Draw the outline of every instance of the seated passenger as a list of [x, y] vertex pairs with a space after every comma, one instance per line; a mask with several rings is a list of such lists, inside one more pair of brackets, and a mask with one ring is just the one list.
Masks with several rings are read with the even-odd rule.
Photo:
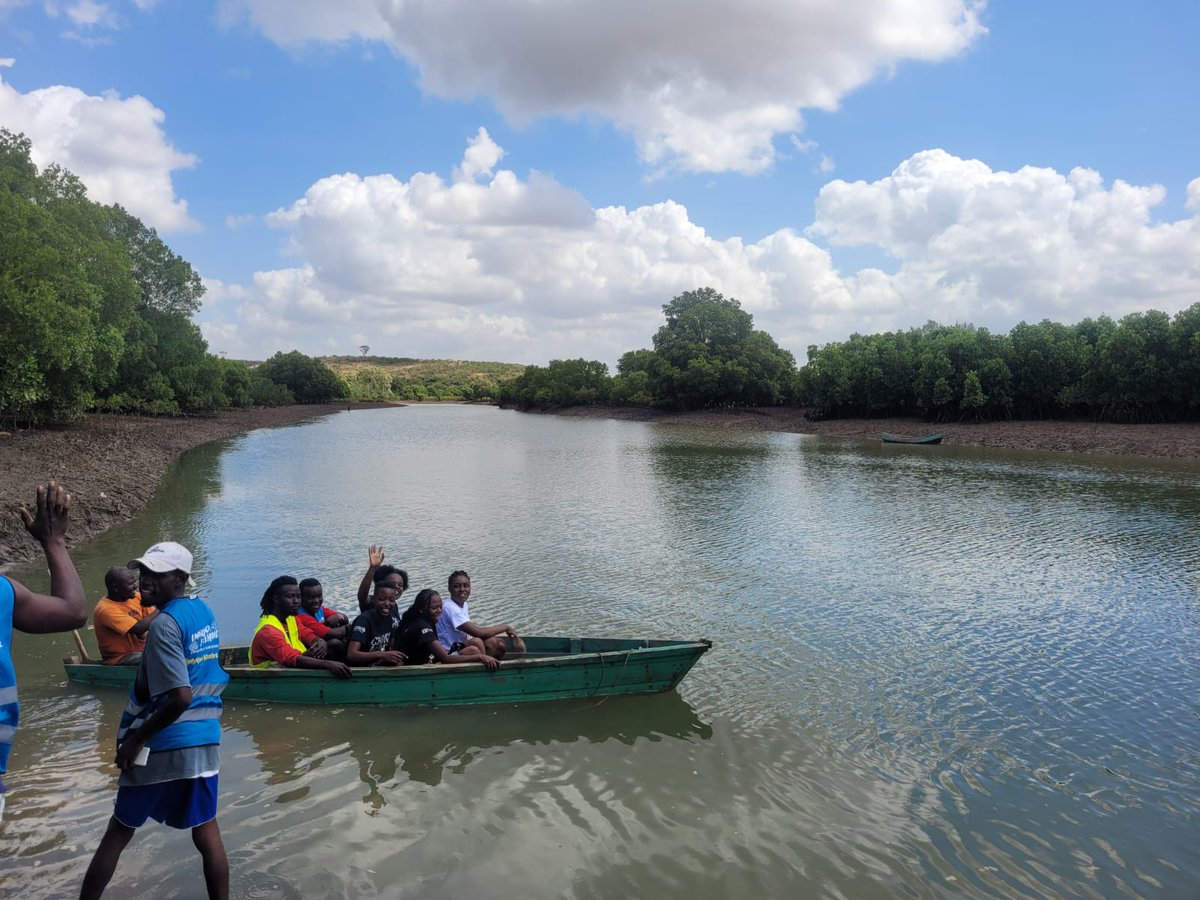
[[399, 624], [396, 608], [397, 590], [388, 584], [376, 583], [374, 591], [371, 610], [360, 614], [351, 626], [347, 652], [347, 662], [354, 666], [399, 666], [404, 664], [405, 658], [404, 653], [391, 649], [393, 634]]
[[437, 624], [438, 640], [452, 655], [467, 647], [476, 647], [479, 652], [502, 660], [505, 655], [508, 646], [503, 636], [516, 639], [517, 635], [511, 625], [481, 626], [474, 624], [471, 620], [467, 605], [471, 590], [470, 576], [464, 571], [457, 570], [448, 578], [449, 600], [443, 604], [443, 610]]
[[315, 578], [305, 578], [299, 582], [301, 601], [297, 617], [304, 624], [318, 637], [327, 642], [330, 658], [344, 659], [346, 647], [346, 636], [349, 629], [349, 617], [323, 605], [323, 585]]
[[252, 641], [250, 659], [251, 665], [263, 667], [274, 664], [292, 667], [327, 670], [337, 677], [344, 678], [352, 676], [350, 670], [344, 663], [328, 658], [328, 648], [325, 642], [314, 634], [296, 615], [300, 605], [300, 591], [296, 578], [289, 576], [280, 576], [271, 582], [261, 600], [262, 615]]
[[381, 583], [389, 584], [397, 589], [397, 602], [399, 597], [408, 587], [408, 576], [406, 572], [393, 566], [383, 564], [384, 556], [382, 547], [371, 545], [368, 552], [369, 558], [369, 565], [360, 583], [357, 594], [360, 610], [364, 612], [369, 611], [371, 607], [369, 592], [373, 585]]
[[431, 589], [423, 589], [416, 596], [412, 604], [403, 615], [395, 639], [395, 646], [407, 656], [407, 665], [413, 665], [434, 663], [459, 664], [479, 662], [490, 671], [495, 671], [500, 663], [497, 659], [482, 652], [475, 646], [466, 647], [453, 655], [437, 638], [436, 625], [442, 613], [443, 602], [439, 594]]
[[107, 571], [104, 578], [107, 595], [98, 602], [93, 614], [93, 624], [102, 660], [105, 665], [124, 665], [135, 666], [140, 663], [150, 625], [158, 610], [152, 607], [143, 607], [136, 573], [127, 567], [113, 567]]

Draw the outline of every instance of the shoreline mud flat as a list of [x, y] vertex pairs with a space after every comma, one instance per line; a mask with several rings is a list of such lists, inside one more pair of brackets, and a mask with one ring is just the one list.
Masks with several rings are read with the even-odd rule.
[[[22, 503], [31, 503], [37, 483], [53, 478], [65, 483], [74, 497], [69, 545], [77, 545], [138, 514], [150, 500], [169, 464], [184, 451], [214, 440], [226, 439], [261, 428], [286, 427], [336, 412], [404, 405], [392, 403], [336, 403], [222, 412], [214, 417], [160, 418], [96, 414], [68, 427], [9, 432], [0, 438], [0, 568], [39, 556], [37, 545], [27, 536], [16, 511]], [[845, 419], [810, 422], [795, 408], [759, 408], [743, 410], [670, 413], [618, 407], [574, 407], [553, 411], [556, 415], [629, 420], [701, 427], [813, 434], [878, 440], [880, 432], [915, 435], [941, 431], [943, 444], [1200, 460], [1200, 423], [1137, 425], [1078, 422], [1026, 421], [930, 424], [914, 419]]]
[[641, 409], [610, 407], [572, 407], [553, 411], [556, 415], [627, 420], [702, 427], [825, 435], [878, 441], [882, 432], [913, 436], [942, 433], [944, 445], [972, 446], [1178, 459], [1200, 459], [1200, 423], [1132, 424], [1038, 420], [1018, 420], [977, 423], [929, 423], [916, 418], [834, 419], [815, 422], [805, 420], [802, 408], [766, 407], [737, 410], [670, 413]]
[[169, 464], [183, 452], [210, 441], [231, 438], [257, 429], [290, 426], [349, 408], [345, 403], [226, 411], [211, 417], [169, 418], [95, 414], [67, 427], [16, 431], [0, 436], [0, 568], [41, 555], [39, 547], [26, 533], [17, 512], [21, 504], [31, 504], [38, 484], [54, 478], [65, 485], [73, 495], [68, 544], [73, 547], [136, 515], [149, 502]]

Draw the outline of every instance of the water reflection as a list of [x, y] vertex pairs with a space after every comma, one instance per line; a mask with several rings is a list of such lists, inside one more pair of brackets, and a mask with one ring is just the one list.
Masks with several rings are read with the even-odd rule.
[[[239, 706], [226, 713], [221, 819], [235, 867], [252, 889], [326, 897], [519, 893], [526, 897], [725, 896], [1190, 896], [1200, 877], [1192, 824], [1200, 814], [1195, 651], [1200, 639], [1200, 466], [956, 448], [912, 448], [783, 434], [732, 434], [627, 423], [539, 418], [480, 408], [419, 407], [331, 418], [282, 435], [252, 435], [215, 457], [218, 476], [198, 458], [200, 490], [177, 490], [170, 476], [157, 503], [186, 498], [85, 551], [93, 580], [171, 528], [192, 539], [227, 644], [248, 639], [264, 580], [280, 571], [319, 575], [335, 605], [352, 604], [366, 544], [381, 539], [420, 585], [442, 586], [450, 569], [472, 571], [474, 616], [523, 624], [527, 633], [610, 634], [625, 637], [712, 637], [717, 643], [674, 695], [561, 705], [411, 712]], [[31, 638], [16, 647], [27, 726], [17, 738], [11, 829], [17, 858], [0, 860], [0, 884], [20, 896], [32, 880], [69, 895], [85, 863], [65, 849], [95, 842], [112, 803], [111, 735], [120, 702], [63, 689], [58, 638]], [[126, 893], [168, 895], [195, 851], [158, 828], [120, 884]]]
[[245, 703], [229, 705], [223, 720], [224, 728], [241, 732], [250, 739], [270, 786], [305, 780], [331, 757], [347, 752], [357, 764], [360, 781], [368, 790], [363, 802], [376, 807], [385, 803], [378, 787], [395, 782], [401, 773], [405, 779], [436, 787], [447, 773], [462, 774], [478, 756], [513, 745], [596, 744], [614, 741], [631, 747], [641, 740], [707, 740], [713, 731], [677, 692], [649, 696], [548, 703], [497, 708], [428, 710], [358, 709], [348, 710], [319, 707], [276, 707]]

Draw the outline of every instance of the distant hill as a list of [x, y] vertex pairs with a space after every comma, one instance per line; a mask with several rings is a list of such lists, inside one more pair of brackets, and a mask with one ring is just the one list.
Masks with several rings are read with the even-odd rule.
[[472, 380], [502, 381], [521, 375], [526, 368], [525, 364], [458, 360], [425, 360], [401, 357], [375, 356], [328, 356], [319, 358], [334, 371], [344, 378], [353, 375], [355, 371], [367, 366], [382, 368], [392, 376], [401, 375], [407, 380], [418, 381], [435, 378], [448, 382], [466, 383]]
[[521, 376], [526, 368], [524, 364], [459, 360], [422, 360], [410, 358], [374, 356], [328, 356], [319, 359], [348, 383], [354, 399], [447, 400], [467, 400], [486, 401], [495, 399], [499, 383]]

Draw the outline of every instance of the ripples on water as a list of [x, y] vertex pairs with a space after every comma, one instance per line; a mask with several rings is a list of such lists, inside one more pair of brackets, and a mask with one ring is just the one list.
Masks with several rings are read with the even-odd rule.
[[[167, 533], [196, 545], [202, 586], [218, 611], [226, 643], [248, 640], [263, 587], [276, 573], [317, 574], [335, 604], [350, 610], [368, 543], [381, 541], [419, 586], [441, 586], [454, 567], [472, 571], [476, 617], [516, 621], [528, 633], [608, 633], [641, 637], [712, 637], [717, 643], [675, 695], [511, 708], [416, 711], [231, 706], [224, 721], [221, 819], [240, 897], [349, 897], [516, 893], [544, 897], [808, 895], [835, 897], [1194, 896], [1200, 874], [1195, 825], [1200, 805], [1196, 669], [1200, 466], [952, 448], [907, 448], [776, 434], [747, 435], [617, 422], [567, 420], [461, 407], [418, 407], [349, 415], [236, 440], [229, 451], [192, 453], [168, 483], [176, 502], [157, 501], [140, 521], [91, 545], [82, 564], [95, 584], [107, 565]], [[121, 700], [63, 687], [57, 647], [44, 638], [20, 665], [26, 724], [19, 735], [0, 883], [16, 895], [36, 887], [71, 895], [110, 810], [116, 772], [107, 764]], [[194, 897], [200, 868], [186, 836], [152, 827], [121, 862], [114, 893]]]

